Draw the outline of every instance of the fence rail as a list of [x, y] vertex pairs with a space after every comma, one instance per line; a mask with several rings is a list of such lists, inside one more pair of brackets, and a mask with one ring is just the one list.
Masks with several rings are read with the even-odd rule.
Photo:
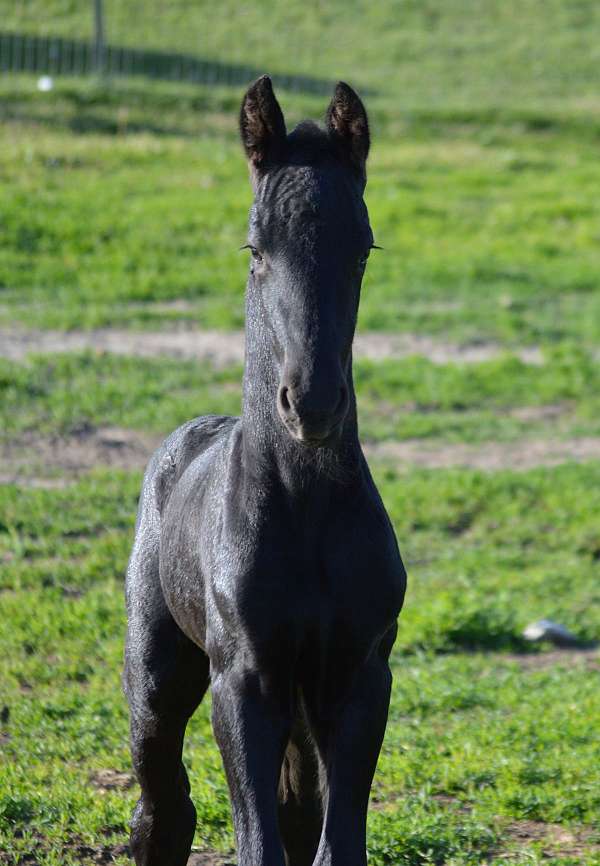
[[[154, 79], [207, 84], [243, 85], [257, 77], [263, 70], [239, 64], [230, 64], [200, 59], [192, 55], [130, 48], [106, 43], [103, 50], [102, 73], [110, 77], [127, 76], [142, 76]], [[44, 73], [51, 75], [88, 75], [98, 71], [96, 46], [93, 41], [76, 40], [53, 36], [43, 37], [0, 31], [0, 72], [21, 72]], [[299, 75], [273, 74], [273, 80], [278, 87], [294, 91], [318, 94], [330, 93], [333, 82], [310, 76]]]

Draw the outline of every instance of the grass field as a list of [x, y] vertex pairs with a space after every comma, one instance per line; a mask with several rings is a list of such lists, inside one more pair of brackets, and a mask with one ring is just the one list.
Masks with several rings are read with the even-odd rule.
[[[592, 643], [600, 638], [600, 460], [545, 465], [548, 450], [585, 442], [600, 455], [600, 254], [598, 54], [600, 15], [591, 0], [400, 2], [310, 5], [295, 2], [211, 7], [211, 43], [203, 32], [206, 4], [161, 4], [161, 18], [152, 3], [106, 4], [112, 41], [192, 51], [276, 70], [347, 78], [368, 88], [374, 134], [367, 199], [379, 252], [369, 259], [360, 317], [360, 332], [408, 336], [440, 351], [375, 360], [359, 356], [355, 365], [362, 437], [375, 456], [374, 472], [401, 543], [411, 582], [393, 660], [395, 680], [390, 722], [373, 790], [369, 843], [370, 866], [531, 866], [600, 866], [600, 658]], [[251, 195], [235, 129], [239, 91], [135, 82], [58, 81], [50, 95], [37, 92], [33, 78], [0, 77], [0, 478], [14, 480], [0, 485], [0, 862], [1, 866], [125, 863], [128, 819], [137, 794], [128, 756], [126, 709], [120, 686], [124, 623], [123, 582], [141, 477], [141, 458], [82, 467], [61, 460], [64, 442], [84, 449], [98, 430], [114, 435], [102, 454], [119, 450], [120, 436], [135, 436], [143, 448], [194, 414], [239, 411], [241, 367], [179, 357], [119, 355], [93, 348], [95, 328], [146, 334], [174, 329], [189, 342], [197, 330], [241, 328], [247, 256], [240, 252]], [[199, 817], [195, 866], [218, 866], [234, 857], [226, 786], [205, 702], [190, 725], [185, 755]], [[89, 25], [82, 3], [30, 1], [3, 8], [2, 28], [84, 35]], [[10, 357], [1, 334], [25, 334], [31, 347], [51, 331], [86, 335], [93, 349]], [[580, 652], [526, 644], [522, 628], [542, 616], [561, 622], [582, 642]], [[291, 124], [305, 115], [322, 116], [324, 100], [284, 93], [279, 94]], [[531, 454], [526, 471], [516, 471], [510, 451]], [[393, 446], [408, 445], [426, 455], [419, 465]], [[430, 448], [454, 457], [426, 468]], [[477, 363], [461, 362], [463, 348], [482, 349]], [[265, 19], [279, 38], [265, 38]], [[502, 459], [485, 462], [495, 447]]]
[[[564, 467], [550, 474], [541, 470], [521, 475], [465, 472], [414, 472], [400, 477], [391, 469], [376, 473], [410, 565], [411, 589], [394, 658], [396, 683], [387, 738], [374, 789], [370, 847], [372, 864], [479, 863], [502, 864], [519, 845], [519, 833], [526, 827], [535, 837], [510, 862], [549, 862], [540, 852], [551, 850], [553, 863], [598, 863], [598, 743], [596, 726], [600, 703], [597, 656], [580, 654], [548, 660], [544, 653], [523, 655], [522, 627], [541, 611], [562, 621], [583, 638], [594, 637], [600, 628], [598, 579], [600, 482], [599, 467]], [[5, 724], [0, 812], [4, 863], [37, 861], [45, 864], [91, 862], [93, 853], [122, 844], [133, 799], [126, 741], [126, 714], [119, 683], [123, 629], [122, 577], [129, 546], [139, 475], [97, 472], [62, 491], [26, 490], [6, 485], [1, 494], [3, 578], [1, 595], [0, 668], [10, 715]], [[231, 834], [223, 772], [209, 729], [209, 711], [205, 705], [192, 723], [186, 754], [200, 820], [198, 844], [229, 850]], [[561, 858], [556, 826], [572, 848], [579, 856]]]
[[[114, 43], [198, 52], [204, 57], [268, 67], [270, 72], [299, 72], [347, 80], [372, 87], [387, 105], [423, 108], [514, 106], [569, 103], [581, 108], [598, 104], [596, 65], [600, 32], [600, 12], [594, 0], [506, 0], [502, 3], [475, 0], [389, 0], [376, 4], [360, 0], [332, 0], [328, 3], [275, 0], [241, 4], [228, 0], [217, 5], [206, 2], [146, 0], [104, 0], [107, 38]], [[20, 0], [14, 4], [3, 0], [3, 28], [26, 32], [89, 37], [92, 31], [92, 8], [72, 0]]]
[[[246, 257], [238, 248], [243, 244], [250, 191], [235, 129], [238, 94], [173, 93], [172, 86], [150, 91], [129, 85], [104, 92], [88, 86], [61, 84], [51, 97], [32, 92], [32, 82], [5, 81], [0, 94], [0, 172], [4, 200], [0, 246], [0, 282], [4, 314], [36, 326], [69, 328], [129, 324], [158, 326], [168, 319], [192, 319], [204, 326], [235, 327], [243, 322], [243, 291]], [[491, 339], [508, 344], [564, 340], [593, 343], [599, 340], [600, 302], [594, 288], [599, 266], [600, 207], [595, 192], [600, 181], [597, 153], [600, 125], [593, 115], [448, 111], [407, 114], [399, 131], [382, 111], [381, 133], [373, 152], [367, 198], [376, 239], [385, 249], [371, 258], [361, 314], [362, 327], [438, 334], [454, 340]], [[287, 98], [296, 119], [303, 111], [324, 112], [322, 103]], [[188, 309], [164, 310], [165, 301], [187, 300]]]

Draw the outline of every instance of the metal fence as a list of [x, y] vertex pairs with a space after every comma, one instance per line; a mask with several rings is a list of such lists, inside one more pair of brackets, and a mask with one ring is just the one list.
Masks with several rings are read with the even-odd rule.
[[[96, 37], [89, 40], [70, 39], [53, 36], [39, 36], [10, 32], [0, 32], [0, 71], [42, 73], [53, 75], [88, 75], [94, 73], [105, 76], [143, 76], [154, 79], [208, 84], [243, 85], [259, 75], [261, 70], [241, 64], [231, 64], [201, 59], [193, 55], [132, 48], [106, 43]], [[276, 85], [285, 89], [318, 94], [330, 93], [332, 84], [324, 79], [305, 75], [275, 74], [273, 78]]]

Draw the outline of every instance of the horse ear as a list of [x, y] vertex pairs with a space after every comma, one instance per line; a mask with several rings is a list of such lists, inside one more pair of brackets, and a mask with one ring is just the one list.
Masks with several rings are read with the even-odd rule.
[[286, 129], [283, 114], [274, 94], [270, 76], [264, 75], [250, 86], [243, 100], [240, 113], [240, 132], [243, 146], [251, 167], [260, 168], [271, 161], [277, 160], [283, 150], [286, 139]]
[[328, 132], [337, 143], [340, 149], [360, 171], [364, 171], [370, 143], [368, 120], [365, 108], [357, 93], [347, 84], [339, 81], [335, 89], [334, 95], [326, 113], [326, 124]]

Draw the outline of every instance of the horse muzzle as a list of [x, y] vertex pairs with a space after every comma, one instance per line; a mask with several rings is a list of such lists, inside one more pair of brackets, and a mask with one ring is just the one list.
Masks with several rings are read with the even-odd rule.
[[339, 438], [349, 405], [348, 390], [345, 383], [337, 383], [335, 388], [329, 389], [329, 395], [324, 388], [320, 393], [309, 391], [303, 393], [282, 382], [277, 393], [277, 410], [280, 418], [290, 436], [305, 447], [319, 447], [332, 444]]

